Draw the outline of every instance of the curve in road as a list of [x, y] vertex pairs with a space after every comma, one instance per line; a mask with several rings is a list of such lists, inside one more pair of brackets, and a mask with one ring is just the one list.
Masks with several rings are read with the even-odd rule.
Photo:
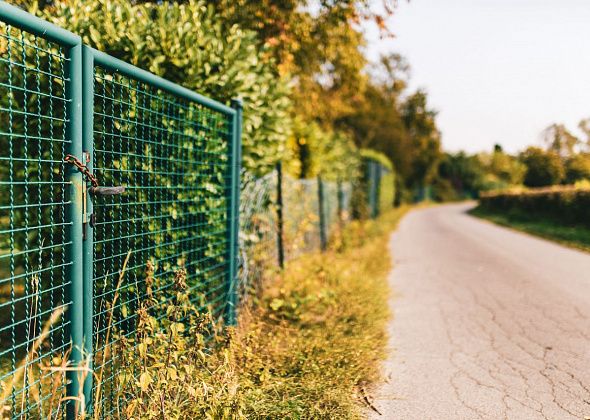
[[590, 255], [485, 222], [465, 214], [473, 204], [453, 204], [412, 211], [403, 221], [390, 242], [396, 264], [390, 279], [394, 295], [391, 303], [394, 314], [390, 327], [391, 358], [384, 364], [387, 381], [375, 393], [375, 405], [382, 415], [372, 412], [369, 417], [411, 420], [440, 419], [587, 419], [590, 414]]

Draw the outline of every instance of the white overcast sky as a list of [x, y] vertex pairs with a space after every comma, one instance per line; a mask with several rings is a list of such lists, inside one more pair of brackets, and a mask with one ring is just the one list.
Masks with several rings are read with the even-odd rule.
[[579, 119], [590, 117], [590, 0], [413, 0], [409, 3], [400, 0], [399, 7], [389, 23], [396, 37], [380, 41], [376, 29], [367, 25], [366, 34], [369, 40], [368, 55], [374, 59], [382, 52], [395, 51], [404, 55], [412, 67], [411, 88], [423, 87], [429, 94], [431, 104], [439, 113], [438, 122], [443, 135], [443, 146], [450, 151], [465, 150], [471, 152], [490, 150], [498, 142], [509, 152], [515, 152], [531, 144], [538, 144], [541, 131], [552, 122], [563, 122], [576, 133]]

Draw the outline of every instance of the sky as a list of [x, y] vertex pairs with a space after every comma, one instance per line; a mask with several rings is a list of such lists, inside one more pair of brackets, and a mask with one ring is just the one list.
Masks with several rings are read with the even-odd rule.
[[583, 118], [590, 117], [590, 0], [410, 0], [399, 0], [397, 11], [388, 23], [396, 38], [381, 40], [376, 29], [368, 24], [365, 32], [368, 39], [367, 54], [374, 61], [381, 53], [398, 52], [407, 58], [412, 68], [410, 88], [423, 88], [428, 92], [431, 105], [439, 112], [437, 120], [443, 136], [443, 147], [449, 151], [464, 150], [470, 152], [491, 151], [495, 143], [501, 144], [507, 152], [514, 153], [530, 145], [539, 145], [542, 130], [554, 122], [563, 123], [578, 135], [577, 124]]

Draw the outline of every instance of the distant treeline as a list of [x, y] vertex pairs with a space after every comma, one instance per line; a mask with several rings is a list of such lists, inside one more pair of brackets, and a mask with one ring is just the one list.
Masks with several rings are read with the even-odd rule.
[[[545, 187], [559, 185], [590, 185], [590, 120], [583, 120], [578, 126], [587, 138], [581, 139], [570, 132], [561, 124], [553, 124], [542, 132], [542, 146], [532, 146], [515, 155], [505, 153], [500, 145], [496, 145], [492, 152], [469, 155], [462, 152], [454, 154], [446, 153], [438, 168], [438, 175], [433, 184], [433, 198], [444, 201], [449, 200], [478, 197], [482, 192], [504, 190], [516, 187]], [[552, 197], [557, 193], [551, 192]]]

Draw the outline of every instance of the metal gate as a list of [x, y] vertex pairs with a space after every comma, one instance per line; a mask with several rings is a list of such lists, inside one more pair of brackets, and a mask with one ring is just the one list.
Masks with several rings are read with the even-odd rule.
[[[241, 102], [235, 101], [228, 107], [86, 46], [73, 34], [0, 1], [0, 401], [3, 418], [45, 418], [50, 413], [80, 413], [85, 405], [89, 412], [94, 406], [106, 417], [116, 408], [117, 340], [133, 337], [137, 310], [148, 302], [151, 310], [173, 297], [174, 274], [185, 269], [187, 286], [195, 303], [230, 324], [235, 323], [241, 114]], [[146, 283], [146, 265], [159, 280], [157, 287]], [[113, 325], [120, 334], [112, 334]]]

